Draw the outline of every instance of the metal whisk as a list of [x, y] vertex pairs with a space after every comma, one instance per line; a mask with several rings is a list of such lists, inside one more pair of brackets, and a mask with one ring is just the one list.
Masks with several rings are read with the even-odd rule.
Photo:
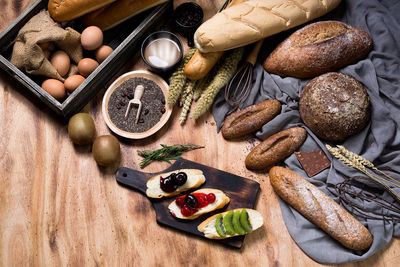
[[263, 43], [263, 40], [259, 40], [254, 46], [252, 50], [246, 59], [242, 66], [240, 66], [225, 87], [224, 96], [227, 103], [231, 106], [237, 108], [246, 100], [249, 95], [252, 84], [253, 68], [255, 63], [257, 59], [258, 54]]

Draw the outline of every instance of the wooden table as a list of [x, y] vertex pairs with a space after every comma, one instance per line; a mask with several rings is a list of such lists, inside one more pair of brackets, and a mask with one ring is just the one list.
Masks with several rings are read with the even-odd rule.
[[[186, 153], [185, 158], [255, 180], [261, 184], [261, 190], [256, 208], [263, 214], [265, 224], [263, 228], [246, 237], [244, 246], [241, 250], [231, 249], [216, 243], [157, 225], [154, 211], [149, 200], [139, 193], [122, 187], [116, 183], [113, 170], [99, 168], [93, 159], [89, 147], [75, 147], [69, 140], [65, 123], [53, 115], [49, 109], [34, 99], [7, 76], [4, 71], [0, 71], [0, 195], [0, 266], [164, 266], [278, 266], [314, 266], [319, 265], [303, 253], [290, 237], [282, 219], [278, 202], [266, 174], [256, 174], [247, 170], [243, 163], [245, 156], [255, 144], [255, 140], [227, 142], [216, 131], [216, 126], [210, 113], [198, 122], [189, 121], [183, 128], [178, 124], [179, 110], [175, 109], [169, 124], [153, 137], [139, 141], [120, 140], [122, 155], [121, 166], [137, 169], [140, 161], [136, 151], [140, 149], [156, 149], [161, 144], [176, 144], [193, 143], [203, 145], [207, 148]], [[343, 266], [400, 266], [400, 239], [394, 239], [388, 246], [378, 253], [361, 263], [347, 264]], [[6, 0], [1, 2], [2, 12], [0, 19], [1, 31], [26, 8], [31, 4], [32, 0]], [[95, 120], [98, 135], [111, 134], [101, 114], [102, 91], [82, 110], [91, 114]], [[210, 1], [202, 0], [200, 4], [204, 7], [207, 18], [216, 11], [222, 1]], [[143, 170], [149, 172], [157, 172], [167, 167], [168, 163], [153, 163]], [[134, 69], [141, 64], [136, 57], [122, 72]]]

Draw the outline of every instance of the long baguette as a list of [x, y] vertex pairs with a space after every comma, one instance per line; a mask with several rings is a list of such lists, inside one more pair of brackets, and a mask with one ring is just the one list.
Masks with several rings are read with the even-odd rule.
[[327, 13], [340, 4], [340, 0], [261, 0], [250, 0], [243, 3], [227, 8], [202, 24], [197, 30], [195, 34], [194, 39], [196, 46], [201, 52], [210, 52], [223, 51], [246, 45], [283, 31], [292, 28], [321, 16]]
[[319, 227], [332, 237], [338, 241], [344, 246], [350, 249], [357, 250], [364, 250], [371, 246], [373, 238], [369, 231], [356, 219], [333, 200], [315, 186], [293, 171], [280, 167], [276, 166], [270, 169], [269, 176], [270, 182], [276, 193], [286, 202], [299, 212], [306, 218]]

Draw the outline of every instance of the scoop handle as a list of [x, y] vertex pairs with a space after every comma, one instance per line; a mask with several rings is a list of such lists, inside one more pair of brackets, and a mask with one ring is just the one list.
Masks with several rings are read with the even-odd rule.
[[139, 100], [140, 100], [143, 94], [144, 90], [144, 86], [142, 85], [138, 85], [135, 90], [134, 97], [134, 99]]

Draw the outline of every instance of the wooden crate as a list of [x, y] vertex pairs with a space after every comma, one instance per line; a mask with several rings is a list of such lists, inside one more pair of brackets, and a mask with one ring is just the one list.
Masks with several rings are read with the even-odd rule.
[[[0, 33], [0, 67], [4, 70], [28, 91], [29, 91], [62, 117], [67, 118], [80, 111], [98, 92], [121, 68], [140, 48], [141, 43], [148, 33], [155, 30], [165, 20], [166, 16], [172, 12], [172, 5], [171, 1], [142, 13], [109, 30], [104, 32], [104, 44], [111, 46], [115, 51], [90, 75], [86, 79], [80, 86], [61, 103], [54, 98], [40, 87], [41, 82], [47, 77], [26, 74], [11, 64], [10, 60], [13, 46], [13, 42], [19, 31], [25, 24], [31, 18], [42, 10], [47, 8], [48, 0], [38, 0], [27, 9], [10, 25], [4, 31]], [[71, 22], [73, 28], [80, 32], [83, 30], [78, 20]]]

